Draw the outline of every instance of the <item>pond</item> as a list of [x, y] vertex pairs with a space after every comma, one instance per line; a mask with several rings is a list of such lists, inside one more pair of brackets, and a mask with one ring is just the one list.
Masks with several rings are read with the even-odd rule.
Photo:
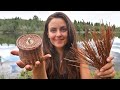
[[[20, 59], [19, 58], [18, 56], [15, 56], [11, 54], [10, 53], [11, 50], [18, 50], [18, 48], [14, 45], [16, 44], [12, 44], [6, 45], [8, 44], [4, 44], [0, 45], [0, 50], [1, 62], [5, 63], [3, 62], [7, 61], [11, 61], [15, 62]], [[116, 37], [115, 37], [112, 48], [111, 49], [111, 55], [114, 56], [114, 61], [117, 65], [120, 65], [120, 59], [119, 61], [120, 57], [120, 38]], [[115, 66], [117, 67], [115, 68], [120, 70], [118, 67], [118, 66]], [[119, 66], [119, 67], [120, 67], [120, 66]]]
[[10, 45], [6, 44], [2, 44], [1, 46], [0, 44], [0, 50], [1, 62], [8, 61], [16, 61], [20, 58], [17, 56], [13, 56], [11, 53], [10, 55], [10, 51], [16, 49], [17, 51], [17, 46], [16, 48], [15, 44], [8, 44]]

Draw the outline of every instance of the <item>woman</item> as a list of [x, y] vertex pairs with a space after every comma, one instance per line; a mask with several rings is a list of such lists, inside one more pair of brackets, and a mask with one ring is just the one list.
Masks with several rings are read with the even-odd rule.
[[[70, 19], [64, 13], [60, 12], [56, 12], [48, 17], [45, 24], [45, 30], [43, 36], [43, 54], [44, 54], [42, 58], [43, 60], [42, 64], [38, 61], [37, 60], [35, 66], [27, 65], [24, 64], [21, 60], [17, 62], [17, 65], [22, 68], [26, 67], [26, 70], [33, 70], [33, 78], [36, 79], [74, 79], [92, 79], [89, 68], [87, 64], [79, 63], [81, 64], [71, 62], [66, 59], [73, 60], [75, 60], [75, 58], [77, 54], [73, 51], [72, 52], [71, 47], [78, 49], [76, 41], [76, 31]], [[115, 72], [112, 61], [113, 59], [113, 57], [108, 57], [107, 59], [108, 63], [99, 70], [96, 70], [95, 72], [95, 76], [92, 78], [99, 79], [109, 77], [113, 78], [115, 76]], [[19, 52], [17, 51], [12, 51], [11, 53], [15, 55], [18, 55]], [[78, 66], [79, 64], [79, 67], [76, 66]], [[74, 64], [75, 66], [73, 66]]]

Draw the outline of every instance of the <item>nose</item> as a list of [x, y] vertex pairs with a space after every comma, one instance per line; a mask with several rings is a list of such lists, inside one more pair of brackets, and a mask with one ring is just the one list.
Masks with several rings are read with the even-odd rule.
[[63, 34], [59, 31], [61, 30], [57, 30], [56, 36], [58, 37], [62, 35]]

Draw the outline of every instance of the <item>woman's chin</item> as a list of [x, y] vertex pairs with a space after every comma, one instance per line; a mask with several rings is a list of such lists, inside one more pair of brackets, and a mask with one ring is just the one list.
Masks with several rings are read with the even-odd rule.
[[54, 47], [59, 48], [63, 48], [65, 46], [63, 45], [57, 45]]

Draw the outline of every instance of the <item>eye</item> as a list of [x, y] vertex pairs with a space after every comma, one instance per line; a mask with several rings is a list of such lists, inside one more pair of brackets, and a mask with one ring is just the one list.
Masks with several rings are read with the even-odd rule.
[[66, 27], [62, 27], [61, 30], [62, 32], [66, 32], [67, 30], [67, 28]]
[[50, 32], [55, 33], [56, 31], [56, 29], [50, 29]]

